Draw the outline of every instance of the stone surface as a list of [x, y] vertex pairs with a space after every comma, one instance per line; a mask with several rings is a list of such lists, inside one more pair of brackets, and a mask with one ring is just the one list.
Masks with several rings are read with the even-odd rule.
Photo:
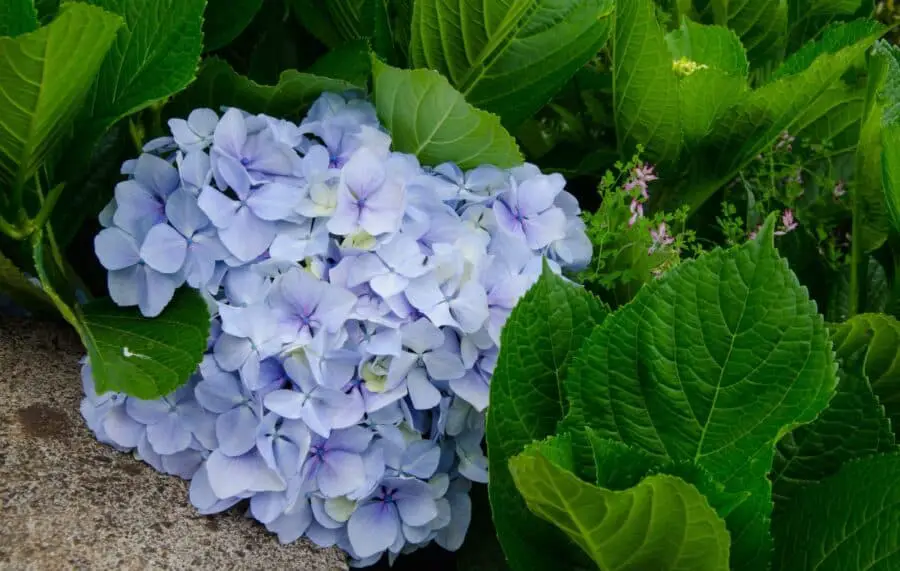
[[83, 352], [78, 339], [70, 330], [56, 324], [43, 324], [0, 316], [0, 569], [256, 569], [318, 571], [348, 569], [339, 551], [321, 550], [301, 541], [284, 547], [261, 526], [243, 516], [241, 510], [210, 517], [199, 516], [188, 502], [186, 481], [159, 474], [145, 464], [95, 441], [78, 414], [81, 391], [78, 360]]

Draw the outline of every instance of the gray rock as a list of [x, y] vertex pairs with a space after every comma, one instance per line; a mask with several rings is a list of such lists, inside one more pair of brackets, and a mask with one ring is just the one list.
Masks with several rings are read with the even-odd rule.
[[309, 571], [348, 569], [343, 556], [336, 550], [322, 550], [302, 541], [283, 547], [263, 527], [242, 516], [240, 509], [210, 517], [199, 516], [188, 502], [187, 483], [175, 477], [161, 475], [147, 465], [97, 442], [86, 428], [79, 413], [81, 390], [78, 361], [83, 351], [76, 335], [62, 326], [0, 316], [0, 569], [294, 569]]

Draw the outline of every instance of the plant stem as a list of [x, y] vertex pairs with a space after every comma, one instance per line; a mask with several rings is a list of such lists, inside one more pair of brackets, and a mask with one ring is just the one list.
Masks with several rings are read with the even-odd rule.
[[0, 231], [15, 240], [21, 240], [25, 239], [28, 235], [28, 233], [22, 231], [18, 228], [11, 224], [1, 217], [0, 218]]
[[45, 200], [42, 200], [41, 208], [31, 225], [33, 229], [37, 229], [42, 228], [49, 218], [65, 186], [65, 183], [60, 183], [53, 188]]

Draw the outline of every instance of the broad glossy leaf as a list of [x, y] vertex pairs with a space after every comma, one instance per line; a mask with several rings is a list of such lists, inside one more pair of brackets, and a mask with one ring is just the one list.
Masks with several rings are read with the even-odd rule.
[[890, 423], [864, 372], [865, 360], [865, 351], [861, 350], [842, 359], [837, 391], [827, 408], [813, 423], [798, 428], [783, 437], [777, 445], [775, 461], [771, 477], [776, 509], [781, 509], [805, 487], [818, 482], [836, 473], [846, 461], [882, 452], [889, 452], [895, 448], [895, 442]]
[[900, 568], [900, 520], [897, 516], [900, 505], [900, 455], [890, 454], [876, 456], [848, 463], [835, 475], [802, 491], [797, 497], [775, 521], [774, 530], [777, 538], [774, 565], [775, 571], [848, 571], [852, 570], [889, 571]]
[[517, 304], [502, 331], [501, 342], [502, 349], [491, 383], [490, 405], [487, 415], [487, 439], [490, 478], [489, 491], [495, 526], [505, 553], [513, 569], [550, 568], [559, 561], [566, 543], [553, 528], [530, 515], [522, 499], [516, 491], [508, 467], [508, 460], [533, 441], [544, 438], [554, 433], [565, 412], [564, 397], [560, 391], [572, 355], [606, 314], [600, 302], [584, 289], [574, 286], [545, 270], [540, 279]]
[[424, 164], [429, 166], [452, 160], [465, 170], [485, 163], [505, 168], [521, 164], [523, 159], [514, 138], [505, 130], [496, 116], [475, 108], [437, 72], [429, 70], [404, 70], [392, 67], [374, 59], [372, 64], [373, 68], [375, 105], [381, 122], [392, 136], [394, 150], [415, 155]]
[[839, 81], [821, 95], [810, 108], [806, 110], [791, 129], [791, 133], [799, 140], [806, 140], [829, 143], [829, 153], [847, 153], [854, 152], [859, 140], [860, 125], [866, 101], [866, 90], [864, 86], [850, 86], [843, 82]]
[[344, 80], [361, 89], [366, 89], [371, 73], [371, 58], [369, 46], [367, 40], [357, 40], [343, 44], [339, 47], [331, 50], [313, 63], [305, 72], [323, 77]]
[[337, 47], [347, 40], [357, 39], [364, 36], [363, 30], [365, 26], [361, 19], [364, 3], [368, 0], [288, 0], [296, 16], [312, 34], [328, 47], [333, 48]]
[[3, 0], [0, 4], [0, 36], [15, 36], [34, 31], [38, 26], [38, 17], [33, 0]]
[[774, 441], [790, 427], [809, 422], [826, 406], [835, 386], [835, 368], [829, 342], [821, 316], [773, 245], [774, 218], [769, 219], [758, 239], [729, 250], [717, 250], [678, 267], [642, 288], [632, 302], [607, 318], [579, 350], [564, 384], [571, 406], [564, 428], [579, 432], [586, 423], [601, 437], [621, 441], [656, 457], [699, 464], [732, 493], [748, 491], [752, 496], [739, 507], [729, 521], [734, 542], [732, 564], [739, 569], [756, 569], [767, 559], [771, 485], [766, 477], [772, 465]]
[[848, 355], [860, 350], [866, 350], [865, 367], [864, 371], [870, 382], [873, 390], [883, 405], [896, 435], [900, 426], [900, 350], [900, 323], [893, 317], [881, 314], [861, 314], [850, 319], [835, 330], [833, 336], [836, 352], [840, 355]]
[[[881, 177], [876, 173], [866, 173], [863, 180], [870, 186], [871, 194], [867, 193], [865, 203], [874, 209], [882, 204], [886, 204], [888, 222], [896, 231], [900, 231], [900, 47], [880, 41], [873, 50], [870, 63], [870, 78], [874, 75], [876, 79], [870, 79], [870, 88], [871, 106], [869, 119], [865, 124], [863, 135], [870, 146], [865, 160], [866, 168], [873, 168], [878, 164], [881, 171]], [[877, 200], [879, 182], [883, 188], [883, 200]], [[877, 224], [880, 217], [876, 217], [871, 223]], [[880, 149], [880, 156], [872, 156]]]
[[181, 288], [167, 307], [158, 317], [152, 319], [144, 318], [135, 308], [120, 308], [108, 299], [97, 300], [84, 306], [82, 316], [85, 340], [98, 392], [117, 391], [144, 399], [157, 398], [168, 394], [186, 382], [199, 364], [206, 347], [210, 317], [205, 301], [195, 290]]
[[817, 36], [824, 28], [833, 23], [851, 17], [858, 12], [864, 1], [860, 0], [788, 0], [788, 17], [789, 35], [787, 47], [789, 54], [805, 42]]
[[721, 71], [731, 75], [747, 77], [749, 67], [746, 53], [736, 34], [730, 29], [719, 26], [707, 26], [688, 20], [684, 20], [679, 28], [665, 36], [666, 42], [673, 59], [685, 58], [695, 62]]
[[714, 23], [721, 25], [725, 25], [735, 31], [748, 52], [751, 63], [756, 67], [770, 60], [779, 58], [782, 50], [788, 23], [786, 2], [782, 0], [709, 0]]
[[79, 110], [121, 23], [121, 19], [98, 8], [81, 4], [66, 4], [50, 25], [14, 38], [0, 38], [0, 107], [3, 111], [0, 121], [0, 187], [20, 186], [33, 175], [53, 145], [66, 135], [76, 114]]
[[[98, 137], [119, 119], [136, 112], [183, 89], [194, 79], [200, 56], [202, 44], [201, 27], [206, 0], [85, 0], [90, 3], [122, 16], [126, 24], [118, 32], [116, 42], [105, 60], [83, 116], [79, 121], [92, 136]], [[79, 136], [86, 136], [83, 131]]]
[[218, 109], [223, 106], [235, 106], [252, 113], [266, 113], [281, 117], [296, 117], [324, 91], [340, 92], [360, 87], [345, 80], [331, 78], [290, 70], [283, 72], [277, 85], [262, 85], [236, 73], [225, 61], [214, 57], [205, 60], [201, 68], [196, 82], [176, 99], [167, 110], [174, 116], [186, 116], [193, 109], [200, 107]]
[[882, 132], [882, 177], [888, 216], [894, 231], [900, 233], [900, 125], [892, 125], [884, 128]]
[[[565, 460], [567, 441], [563, 438], [554, 438], [544, 442], [529, 445], [524, 452], [510, 460], [510, 469], [517, 487], [532, 511], [561, 529], [590, 556], [599, 568], [608, 571], [647, 569], [663, 569], [673, 571], [727, 571], [730, 539], [724, 522], [710, 506], [706, 498], [693, 486], [676, 477], [665, 475], [651, 475], [632, 488], [622, 491], [613, 491], [585, 482], [572, 473]], [[530, 566], [522, 568], [537, 569], [541, 567]]]
[[203, 31], [203, 51], [212, 51], [225, 46], [237, 37], [250, 23], [262, 5], [263, 0], [207, 0], [207, 6], [204, 14]]
[[414, 4], [412, 23], [411, 58], [415, 67], [438, 70], [474, 105], [500, 115], [505, 126], [516, 127], [540, 108], [587, 62], [603, 47], [609, 36], [613, 11], [613, 0], [469, 0], [417, 0]]
[[612, 40], [614, 108], [617, 137], [620, 149], [629, 149], [638, 144], [644, 145], [650, 159], [657, 161], [675, 160], [680, 153], [682, 138], [679, 114], [678, 78], [673, 70], [673, 58], [666, 44], [662, 30], [656, 19], [655, 8], [651, 0], [631, 0], [616, 3], [614, 36]]

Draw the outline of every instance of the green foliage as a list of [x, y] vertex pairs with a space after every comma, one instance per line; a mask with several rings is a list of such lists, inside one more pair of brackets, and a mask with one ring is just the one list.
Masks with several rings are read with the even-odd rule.
[[0, 5], [0, 36], [7, 36], [14, 37], [18, 35], [33, 32], [38, 26], [38, 15], [33, 0], [4, 0]]
[[411, 58], [413, 66], [437, 70], [474, 105], [499, 115], [507, 127], [517, 127], [548, 101], [578, 69], [592, 58], [609, 38], [614, 0], [588, 0], [577, 2], [558, 0], [514, 0], [510, 2], [471, 0], [418, 0], [413, 3]]
[[607, 310], [587, 292], [566, 282], [545, 269], [541, 277], [517, 305], [502, 332], [501, 344], [504, 348], [491, 381], [491, 407], [486, 428], [490, 479], [489, 491], [495, 526], [505, 553], [513, 569], [533, 568], [548, 569], [563, 556], [568, 556], [565, 539], [551, 527], [530, 516], [524, 503], [515, 490], [507, 462], [531, 442], [553, 434], [566, 412], [560, 385], [572, 356], [594, 327], [604, 320]]
[[0, 103], [3, 107], [3, 119], [0, 123], [0, 186], [13, 189], [12, 204], [14, 208], [21, 206], [21, 198], [16, 196], [35, 173], [52, 148], [65, 137], [88, 92], [106, 54], [115, 39], [116, 31], [122, 24], [121, 19], [98, 8], [80, 4], [66, 4], [52, 24], [30, 33], [11, 38], [0, 38]]
[[840, 472], [818, 484], [807, 488], [788, 506], [784, 515], [775, 520], [775, 529], [777, 538], [774, 570], [779, 571], [808, 571], [887, 570], [897, 568], [900, 563], [900, 521], [897, 517], [897, 507], [900, 502], [900, 487], [896, 483], [896, 476], [900, 467], [900, 456], [891, 453], [848, 463]]
[[12, 261], [7, 258], [0, 251], [0, 294], [6, 296], [24, 308], [34, 311], [46, 310], [51, 304], [50, 300], [37, 284], [31, 282], [15, 265]]
[[107, 299], [94, 301], [83, 307], [84, 336], [98, 393], [109, 391], [123, 392], [143, 399], [153, 399], [167, 395], [185, 382], [194, 371], [205, 350], [209, 331], [209, 313], [205, 302], [199, 293], [182, 287], [160, 316], [154, 319], [144, 319], [136, 308], [122, 309]]
[[263, 4], [263, 0], [208, 0], [203, 23], [203, 51], [212, 51], [224, 47], [236, 38], [250, 23]]
[[584, 482], [571, 472], [571, 448], [564, 438], [557, 437], [531, 446], [510, 461], [510, 469], [516, 484], [532, 511], [561, 529], [590, 556], [600, 569], [612, 571], [631, 569], [662, 569], [690, 571], [723, 571], [728, 569], [729, 537], [724, 522], [710, 506], [705, 496], [694, 487], [679, 478], [666, 475], [650, 475], [634, 487], [623, 491], [613, 491]]
[[492, 164], [502, 168], [514, 166], [523, 161], [515, 140], [501, 125], [498, 117], [475, 108], [439, 74], [430, 70], [400, 70], [373, 59], [374, 98], [379, 119], [392, 135], [394, 149], [415, 155], [422, 163], [435, 165], [451, 159], [464, 169], [473, 168], [481, 164]]

